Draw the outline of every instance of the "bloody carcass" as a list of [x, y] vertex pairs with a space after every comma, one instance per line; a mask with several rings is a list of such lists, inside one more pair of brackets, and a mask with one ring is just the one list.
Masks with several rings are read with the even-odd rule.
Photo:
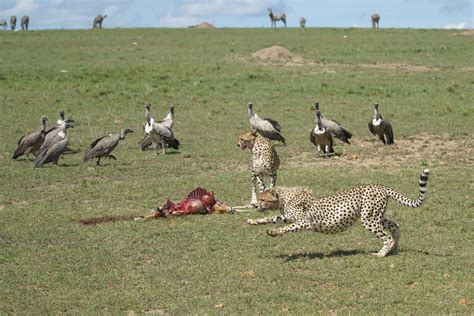
[[178, 216], [192, 214], [204, 214], [232, 212], [233, 209], [229, 206], [215, 199], [214, 193], [210, 192], [203, 188], [199, 187], [192, 191], [182, 200], [176, 203], [174, 203], [168, 198], [163, 206], [158, 208], [148, 215], [147, 215], [141, 219], [146, 219], [158, 217]]

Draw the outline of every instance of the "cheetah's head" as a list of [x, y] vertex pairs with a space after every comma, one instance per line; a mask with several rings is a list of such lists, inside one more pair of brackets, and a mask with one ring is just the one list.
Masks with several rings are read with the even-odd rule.
[[271, 189], [267, 189], [258, 195], [257, 208], [260, 211], [271, 210], [275, 210], [279, 208], [279, 196], [275, 190]]
[[249, 148], [247, 149], [252, 149], [254, 145], [255, 141], [255, 136], [256, 136], [254, 132], [248, 132], [241, 134], [237, 143], [237, 146], [241, 148], [243, 150]]

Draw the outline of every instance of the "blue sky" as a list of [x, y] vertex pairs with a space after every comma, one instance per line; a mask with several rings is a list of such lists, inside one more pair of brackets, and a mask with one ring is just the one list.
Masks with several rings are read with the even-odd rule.
[[30, 15], [30, 29], [47, 29], [70, 28], [79, 29], [91, 27], [94, 16], [98, 14], [107, 14], [108, 18], [104, 21], [104, 27], [110, 28], [121, 27], [185, 27], [207, 21], [218, 27], [270, 27], [270, 22], [266, 8], [273, 8], [273, 12], [282, 11], [286, 13], [289, 27], [296, 27], [301, 16], [306, 18], [308, 27], [370, 27], [370, 14], [377, 12], [381, 15], [380, 27], [409, 28], [473, 28], [474, 0], [306, 0], [160, 0], [0, 0], [0, 18], [8, 19], [13, 14], [19, 16]]

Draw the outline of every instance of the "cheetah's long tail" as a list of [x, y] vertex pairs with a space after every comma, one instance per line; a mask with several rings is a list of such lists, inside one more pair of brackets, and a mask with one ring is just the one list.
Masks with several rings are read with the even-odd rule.
[[421, 206], [425, 201], [428, 193], [427, 190], [427, 182], [429, 177], [429, 173], [430, 173], [429, 169], [424, 169], [420, 176], [419, 181], [419, 198], [415, 200], [410, 199], [405, 197], [401, 194], [389, 188], [388, 187], [387, 193], [390, 197], [402, 204], [409, 207], [415, 208]]

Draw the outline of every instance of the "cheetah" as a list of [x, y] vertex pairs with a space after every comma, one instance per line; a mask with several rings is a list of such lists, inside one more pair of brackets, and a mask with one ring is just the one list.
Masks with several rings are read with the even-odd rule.
[[270, 180], [269, 187], [272, 188], [276, 185], [277, 177], [277, 173], [280, 163], [278, 155], [271, 141], [267, 138], [255, 132], [247, 132], [239, 136], [237, 146], [243, 150], [248, 148], [251, 152], [251, 160], [249, 168], [251, 173], [252, 185], [251, 202], [249, 203], [253, 206], [257, 206], [257, 191], [262, 193], [265, 189], [264, 176], [269, 176]]
[[[415, 200], [410, 199], [390, 188], [385, 186], [372, 184], [363, 185], [342, 191], [332, 195], [319, 198], [314, 196], [308, 188], [295, 188], [277, 187], [265, 191], [259, 195], [257, 208], [261, 210], [282, 209], [282, 215], [257, 219], [248, 219], [247, 223], [252, 225], [267, 224], [281, 222], [290, 224], [279, 228], [267, 230], [267, 235], [276, 236], [289, 232], [297, 232], [303, 230], [311, 230], [328, 234], [342, 232], [351, 226], [360, 217], [363, 226], [383, 242], [383, 247], [375, 255], [383, 257], [396, 250], [400, 235], [398, 225], [384, 216], [389, 197], [406, 206], [414, 208], [421, 206], [425, 202], [427, 195], [427, 183], [430, 171], [426, 168], [421, 174], [419, 180], [419, 197]], [[390, 235], [384, 231], [389, 230]]]

